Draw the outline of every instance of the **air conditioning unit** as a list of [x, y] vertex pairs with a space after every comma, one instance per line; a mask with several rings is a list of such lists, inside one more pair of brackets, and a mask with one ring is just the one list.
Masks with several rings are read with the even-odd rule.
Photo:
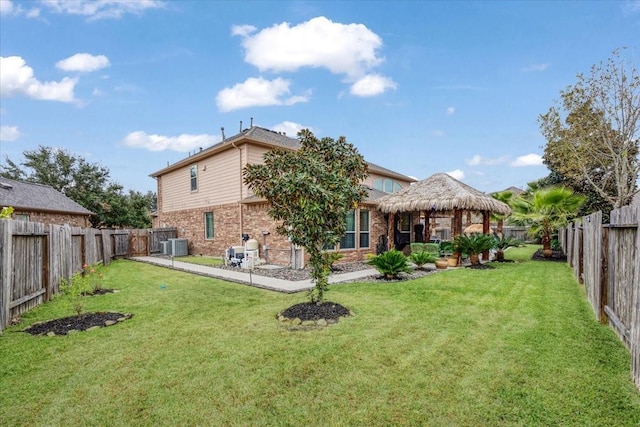
[[183, 238], [180, 239], [169, 239], [170, 245], [170, 254], [174, 256], [188, 256], [188, 240]]
[[161, 247], [161, 251], [162, 255], [171, 255], [171, 245], [169, 241], [162, 241], [161, 243], [160, 241]]

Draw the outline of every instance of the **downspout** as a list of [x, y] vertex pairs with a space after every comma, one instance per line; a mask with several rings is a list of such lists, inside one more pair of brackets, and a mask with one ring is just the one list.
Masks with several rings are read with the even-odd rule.
[[241, 148], [235, 145], [235, 142], [232, 142], [231, 145], [238, 150], [239, 156], [239, 174], [240, 178], [239, 187], [240, 200], [238, 205], [239, 209], [239, 215], [240, 231], [239, 235], [242, 240], [243, 228], [243, 221], [242, 202], [241, 204], [242, 198], [243, 183], [242, 176], [242, 157]]

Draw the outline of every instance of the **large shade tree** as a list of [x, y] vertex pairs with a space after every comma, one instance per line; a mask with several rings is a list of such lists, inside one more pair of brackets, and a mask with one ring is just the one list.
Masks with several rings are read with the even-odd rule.
[[12, 179], [29, 181], [50, 186], [94, 213], [90, 219], [93, 227], [126, 227], [143, 228], [151, 226], [150, 211], [155, 203], [156, 197], [152, 191], [144, 194], [132, 190], [127, 194], [123, 192], [123, 187], [111, 180], [109, 170], [102, 165], [86, 161], [83, 157], [75, 155], [63, 149], [44, 146], [39, 146], [36, 150], [27, 150], [23, 153], [24, 161], [17, 163], [5, 157], [5, 164], [0, 166], [0, 175]]
[[602, 200], [617, 208], [628, 204], [636, 191], [636, 181], [640, 172], [640, 159], [638, 155], [640, 132], [640, 76], [636, 65], [631, 59], [625, 60], [617, 49], [608, 60], [592, 67], [590, 75], [578, 74], [576, 83], [561, 91], [560, 101], [545, 114], [539, 117], [540, 128], [547, 141], [544, 153], [544, 161], [551, 170], [566, 178], [575, 190], [582, 182], [600, 196]]
[[358, 184], [368, 175], [368, 167], [362, 156], [352, 144], [348, 143], [345, 137], [340, 137], [336, 140], [328, 137], [317, 139], [310, 130], [306, 129], [298, 133], [301, 145], [298, 151], [273, 150], [265, 154], [263, 164], [248, 164], [244, 170], [244, 180], [257, 196], [265, 198], [270, 204], [268, 212], [271, 217], [280, 222], [277, 233], [289, 237], [292, 243], [304, 247], [310, 257], [311, 275], [315, 285], [310, 294], [310, 301], [321, 304], [328, 286], [328, 277], [330, 270], [328, 259], [323, 253], [325, 248], [335, 246], [346, 231], [346, 221], [347, 213], [366, 197], [366, 190]]

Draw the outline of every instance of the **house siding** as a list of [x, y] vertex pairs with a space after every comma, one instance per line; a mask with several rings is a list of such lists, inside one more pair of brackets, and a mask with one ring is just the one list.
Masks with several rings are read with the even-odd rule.
[[[240, 149], [229, 149], [214, 156], [200, 160], [180, 169], [168, 173], [158, 178], [158, 204], [164, 212], [176, 212], [216, 205], [221, 205], [235, 202], [241, 198], [240, 191], [242, 179], [240, 157]], [[197, 175], [198, 189], [191, 192], [190, 181], [190, 165], [197, 165]]]

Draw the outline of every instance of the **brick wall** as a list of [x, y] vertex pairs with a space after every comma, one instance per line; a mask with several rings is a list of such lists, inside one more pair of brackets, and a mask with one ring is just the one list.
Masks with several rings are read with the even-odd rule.
[[[291, 245], [287, 238], [278, 234], [276, 230], [277, 224], [267, 214], [268, 204], [264, 203], [257, 204], [232, 204], [171, 212], [167, 213], [159, 212], [158, 220], [160, 224], [177, 228], [179, 238], [188, 238], [190, 254], [198, 254], [223, 257], [226, 249], [232, 246], [242, 245], [242, 233], [246, 234], [259, 242], [259, 254], [261, 258], [265, 258], [263, 247], [266, 241], [268, 248], [268, 260], [269, 264], [289, 265], [291, 261]], [[370, 215], [370, 248], [339, 251], [344, 255], [342, 262], [363, 261], [368, 253], [375, 254], [376, 246], [380, 235], [386, 233], [386, 221], [383, 214], [369, 205]], [[205, 231], [204, 216], [205, 212], [213, 212], [214, 218], [214, 240], [205, 240]], [[242, 230], [240, 223], [240, 209], [242, 209]], [[269, 233], [265, 238], [263, 232]]]
[[34, 211], [15, 210], [13, 213], [13, 218], [15, 218], [19, 215], [28, 215], [29, 221], [41, 223], [48, 225], [56, 225], [69, 224], [70, 226], [81, 227], [90, 227], [89, 215], [77, 215], [61, 213], [44, 212]]

